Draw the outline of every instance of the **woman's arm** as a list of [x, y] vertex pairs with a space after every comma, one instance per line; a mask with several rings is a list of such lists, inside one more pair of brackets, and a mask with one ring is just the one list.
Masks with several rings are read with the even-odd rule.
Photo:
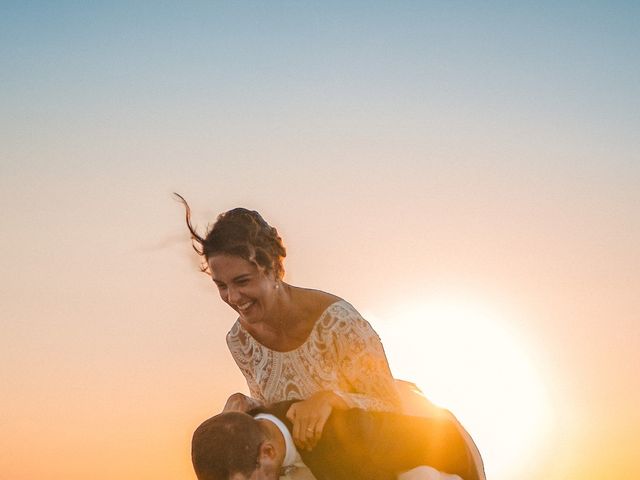
[[232, 410], [245, 412], [251, 409], [265, 404], [265, 400], [255, 378], [253, 371], [250, 367], [252, 353], [241, 348], [239, 342], [232, 342], [232, 332], [237, 334], [238, 325], [235, 325], [233, 329], [226, 335], [226, 342], [232, 357], [245, 378], [251, 396], [249, 397], [241, 393], [235, 393], [230, 396], [227, 401], [223, 411], [227, 411]]
[[287, 417], [293, 422], [293, 436], [299, 448], [312, 449], [319, 439], [325, 424], [333, 409], [359, 408], [374, 411], [401, 411], [401, 402], [380, 339], [369, 323], [361, 317], [351, 305], [337, 313], [332, 323], [328, 328], [332, 339], [331, 344], [337, 363], [338, 376], [342, 379], [341, 383], [348, 383], [349, 390], [327, 390], [318, 392], [306, 400], [296, 403], [287, 411]]
[[349, 391], [336, 391], [345, 401], [349, 408], [358, 408], [375, 411], [400, 411], [401, 403], [380, 338], [371, 326], [355, 309], [351, 309], [347, 318], [338, 321], [333, 331], [334, 341], [341, 373], [350, 385]]
[[263, 405], [261, 402], [253, 398], [247, 396], [241, 393], [237, 392], [229, 396], [223, 409], [223, 412], [235, 411], [246, 412]]

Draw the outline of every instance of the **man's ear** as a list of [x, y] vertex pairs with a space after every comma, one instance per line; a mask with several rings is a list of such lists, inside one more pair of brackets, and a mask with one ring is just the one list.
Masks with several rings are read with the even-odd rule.
[[277, 455], [277, 451], [273, 443], [267, 440], [260, 445], [259, 450], [259, 458], [262, 464], [263, 461], [271, 462], [275, 461]]
[[259, 478], [276, 480], [280, 477], [281, 462], [278, 458], [278, 452], [276, 446], [270, 441], [268, 440], [263, 442], [260, 446], [258, 460], [259, 458], [259, 465], [258, 469], [262, 474]]

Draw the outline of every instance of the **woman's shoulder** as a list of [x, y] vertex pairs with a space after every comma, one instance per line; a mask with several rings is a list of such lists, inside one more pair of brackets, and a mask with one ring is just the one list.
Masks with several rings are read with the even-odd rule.
[[302, 316], [307, 318], [310, 323], [314, 323], [318, 319], [329, 309], [336, 304], [345, 301], [333, 294], [319, 290], [299, 287], [294, 287], [292, 292], [293, 296], [292, 300], [296, 304], [298, 311], [303, 312]]
[[308, 297], [305, 301], [309, 313], [308, 318], [313, 320], [313, 326], [318, 325], [324, 328], [341, 328], [348, 324], [357, 323], [362, 323], [368, 325], [368, 323], [350, 303], [342, 298], [329, 293], [317, 290], [306, 290], [302, 295]]
[[314, 333], [317, 339], [328, 339], [341, 345], [348, 350], [352, 349], [361, 350], [365, 349], [367, 344], [372, 341], [379, 342], [379, 337], [377, 333], [368, 321], [348, 302], [340, 298], [339, 300], [329, 305], [321, 315], [314, 327]]

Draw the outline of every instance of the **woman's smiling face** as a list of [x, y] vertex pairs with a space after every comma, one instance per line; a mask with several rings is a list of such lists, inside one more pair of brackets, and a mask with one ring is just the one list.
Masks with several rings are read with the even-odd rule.
[[277, 283], [273, 272], [267, 272], [253, 263], [238, 256], [221, 254], [210, 257], [207, 262], [211, 273], [212, 279], [217, 286], [221, 299], [239, 314], [241, 319], [249, 323], [257, 323], [263, 320], [266, 314], [270, 312], [275, 302]]

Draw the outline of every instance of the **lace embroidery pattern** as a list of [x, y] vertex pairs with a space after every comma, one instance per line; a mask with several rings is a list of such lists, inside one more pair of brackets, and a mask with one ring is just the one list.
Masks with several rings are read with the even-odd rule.
[[266, 403], [286, 400], [307, 398], [319, 391], [332, 390], [341, 395], [349, 406], [378, 411], [392, 411], [401, 409], [397, 392], [380, 339], [368, 322], [346, 301], [341, 300], [329, 306], [318, 319], [306, 341], [299, 348], [286, 352], [279, 352], [267, 348], [255, 340], [237, 321], [227, 335], [227, 344], [233, 357], [246, 379], [252, 397]]

